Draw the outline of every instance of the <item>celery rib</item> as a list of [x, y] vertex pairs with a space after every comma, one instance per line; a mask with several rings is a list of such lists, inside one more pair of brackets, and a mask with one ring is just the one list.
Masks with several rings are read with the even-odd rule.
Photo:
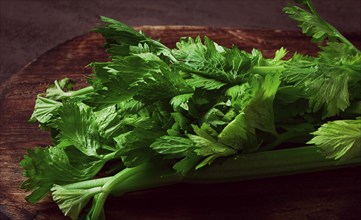
[[279, 150], [260, 152], [236, 156], [219, 163], [215, 163], [211, 166], [189, 173], [184, 180], [186, 182], [197, 183], [208, 182], [224, 182], [244, 180], [286, 175], [331, 169], [350, 166], [356, 166], [361, 164], [361, 157], [357, 157], [352, 159], [340, 162], [332, 159], [326, 159], [319, 151], [317, 147], [311, 146], [307, 147], [302, 147]]

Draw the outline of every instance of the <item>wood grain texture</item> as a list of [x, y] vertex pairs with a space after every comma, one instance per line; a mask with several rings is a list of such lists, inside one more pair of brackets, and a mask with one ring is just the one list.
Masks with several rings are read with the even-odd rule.
[[[202, 185], [183, 184], [138, 192], [130, 193], [119, 198], [109, 198], [105, 206], [108, 219], [126, 219], [130, 220], [143, 219], [151, 220], [166, 219], [192, 220], [197, 219], [333, 219], [361, 219], [361, 167], [342, 169], [281, 177], [222, 184]], [[42, 93], [46, 89], [47, 85], [57, 79], [68, 77], [76, 81], [79, 87], [85, 86], [84, 76], [90, 73], [91, 69], [84, 67], [92, 61], [104, 61], [108, 59], [103, 47], [104, 41], [100, 35], [93, 33], [89, 33], [75, 38], [60, 45], [47, 52], [20, 70], [8, 82], [0, 86], [0, 219], [66, 219], [49, 196], [34, 206], [29, 204], [23, 199], [27, 194], [19, 189], [20, 184], [24, 180], [19, 163], [29, 147], [50, 145], [50, 139], [49, 134], [38, 129], [38, 125], [26, 123], [32, 112], [37, 93]], [[206, 35], [220, 44], [228, 47], [234, 45], [242, 49], [249, 51], [253, 48], [261, 49], [266, 57], [271, 57], [279, 47], [284, 46], [291, 52], [288, 56], [296, 51], [314, 56], [317, 52], [317, 47], [309, 43], [309, 39], [297, 32], [267, 31], [257, 31], [186, 26], [143, 26], [138, 28], [154, 38], [159, 38], [166, 46], [174, 47], [179, 38], [185, 36], [202, 36]], [[359, 47], [361, 46], [361, 35], [353, 33], [346, 36]]]

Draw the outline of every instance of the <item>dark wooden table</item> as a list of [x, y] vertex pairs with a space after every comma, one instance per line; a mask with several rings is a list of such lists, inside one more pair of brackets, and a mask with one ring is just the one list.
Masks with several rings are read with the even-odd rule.
[[[337, 219], [361, 219], [361, 167], [356, 167], [281, 177], [230, 183], [202, 185], [182, 184], [138, 192], [130, 193], [119, 198], [111, 197], [106, 204], [106, 214], [108, 219], [142, 219], [150, 220], [169, 219], [188, 220], [203, 219], [322, 219], [328, 220]], [[93, 61], [104, 61], [108, 59], [104, 51], [102, 37], [94, 33], [89, 33], [66, 42], [52, 49], [24, 67], [0, 88], [0, 219], [66, 219], [49, 196], [36, 205], [30, 205], [23, 199], [27, 194], [19, 189], [20, 184], [24, 180], [19, 163], [29, 147], [50, 145], [49, 134], [38, 129], [38, 125], [26, 123], [32, 112], [37, 92], [41, 93], [46, 89], [47, 85], [57, 79], [69, 77], [75, 80], [80, 87], [85, 85], [84, 76], [92, 71], [84, 66]], [[242, 49], [249, 51], [253, 48], [261, 49], [266, 57], [271, 57], [278, 48], [282, 46], [290, 51], [289, 56], [296, 51], [314, 56], [317, 52], [317, 47], [309, 42], [309, 39], [296, 32], [268, 31], [257, 31], [184, 26], [145, 26], [138, 28], [154, 38], [159, 38], [166, 46], [174, 47], [179, 38], [183, 36], [189, 36], [206, 35], [220, 44], [226, 46], [236, 45]], [[361, 44], [361, 34], [351, 33], [346, 36], [360, 48]]]

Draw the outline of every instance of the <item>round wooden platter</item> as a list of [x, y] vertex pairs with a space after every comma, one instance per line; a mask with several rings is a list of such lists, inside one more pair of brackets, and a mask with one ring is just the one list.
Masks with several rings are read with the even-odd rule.
[[[204, 219], [341, 219], [361, 219], [361, 167], [354, 167], [320, 172], [230, 183], [201, 185], [183, 184], [137, 192], [127, 194], [121, 197], [112, 197], [107, 200], [105, 207], [107, 219], [144, 219], [148, 220], [169, 219], [187, 220]], [[88, 33], [66, 42], [50, 50], [14, 74], [7, 82], [0, 86], [0, 219], [66, 219], [49, 196], [36, 205], [29, 205], [24, 199], [28, 193], [22, 191], [19, 187], [24, 178], [19, 163], [28, 148], [36, 146], [45, 146], [50, 144], [49, 134], [38, 129], [38, 125], [27, 122], [31, 114], [37, 94], [45, 91], [46, 87], [56, 79], [68, 77], [76, 81], [80, 87], [85, 86], [85, 76], [92, 71], [84, 66], [93, 61], [106, 61], [108, 57], [104, 50], [102, 37], [95, 33]], [[265, 56], [270, 57], [282, 46], [290, 51], [289, 56], [296, 52], [312, 55], [317, 54], [317, 47], [311, 43], [308, 38], [297, 32], [241, 30], [228, 28], [216, 28], [185, 26], [144, 26], [136, 28], [142, 30], [151, 37], [158, 39], [169, 47], [174, 47], [180, 37], [189, 36], [193, 37], [206, 35], [220, 44], [228, 47], [234, 45], [249, 52], [253, 48], [261, 49]], [[353, 33], [346, 36], [359, 47], [361, 46], [361, 34]]]

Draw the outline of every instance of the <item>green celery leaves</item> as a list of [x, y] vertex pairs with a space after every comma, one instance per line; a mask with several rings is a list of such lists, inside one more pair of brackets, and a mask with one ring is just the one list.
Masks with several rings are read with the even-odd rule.
[[[51, 132], [53, 145], [44, 148], [36, 147], [28, 151], [21, 163], [26, 179], [20, 188], [32, 192], [26, 199], [32, 203], [36, 203], [50, 192], [64, 214], [77, 220], [85, 207], [90, 207], [86, 219], [99, 219], [105, 217], [103, 206], [108, 195], [120, 195], [124, 193], [178, 182], [205, 171], [205, 178], [214, 179], [206, 172], [213, 167], [226, 172], [215, 174], [226, 178], [263, 175], [270, 176], [273, 172], [288, 173], [311, 170], [319, 167], [334, 166], [334, 160], [349, 161], [352, 165], [361, 155], [361, 52], [332, 26], [322, 19], [308, 0], [298, 0], [301, 6], [289, 5], [283, 9], [290, 17], [299, 22], [302, 31], [320, 45], [320, 51], [315, 58], [295, 53], [291, 59], [284, 59], [288, 51], [283, 47], [276, 51], [273, 58], [265, 58], [260, 50], [254, 49], [249, 53], [234, 46], [227, 48], [219, 45], [208, 37], [181, 38], [174, 49], [168, 48], [158, 40], [153, 40], [145, 34], [111, 18], [101, 17], [103, 24], [94, 29], [105, 38], [109, 61], [89, 63], [93, 71], [87, 79], [89, 86], [76, 90], [68, 78], [57, 80], [49, 86], [45, 93], [38, 95], [30, 121], [39, 123], [41, 127]], [[238, 164], [242, 168], [227, 167], [222, 164]], [[302, 148], [307, 143], [313, 146]]]
[[317, 131], [313, 132], [314, 137], [307, 144], [314, 144], [320, 148], [322, 153], [328, 158], [346, 160], [361, 155], [361, 119], [354, 120], [338, 120], [329, 122], [322, 125]]
[[24, 176], [29, 178], [22, 184], [21, 188], [27, 190], [27, 191], [34, 190], [26, 199], [31, 203], [35, 203], [48, 194], [53, 186], [53, 184], [66, 184], [86, 180], [94, 176], [98, 173], [104, 162], [95, 158], [87, 158], [86, 160], [82, 160], [83, 163], [77, 163], [74, 161], [70, 160], [68, 154], [73, 152], [56, 147], [48, 147], [44, 149], [37, 147], [33, 150], [29, 150], [28, 153], [21, 162], [21, 165], [24, 170]]

